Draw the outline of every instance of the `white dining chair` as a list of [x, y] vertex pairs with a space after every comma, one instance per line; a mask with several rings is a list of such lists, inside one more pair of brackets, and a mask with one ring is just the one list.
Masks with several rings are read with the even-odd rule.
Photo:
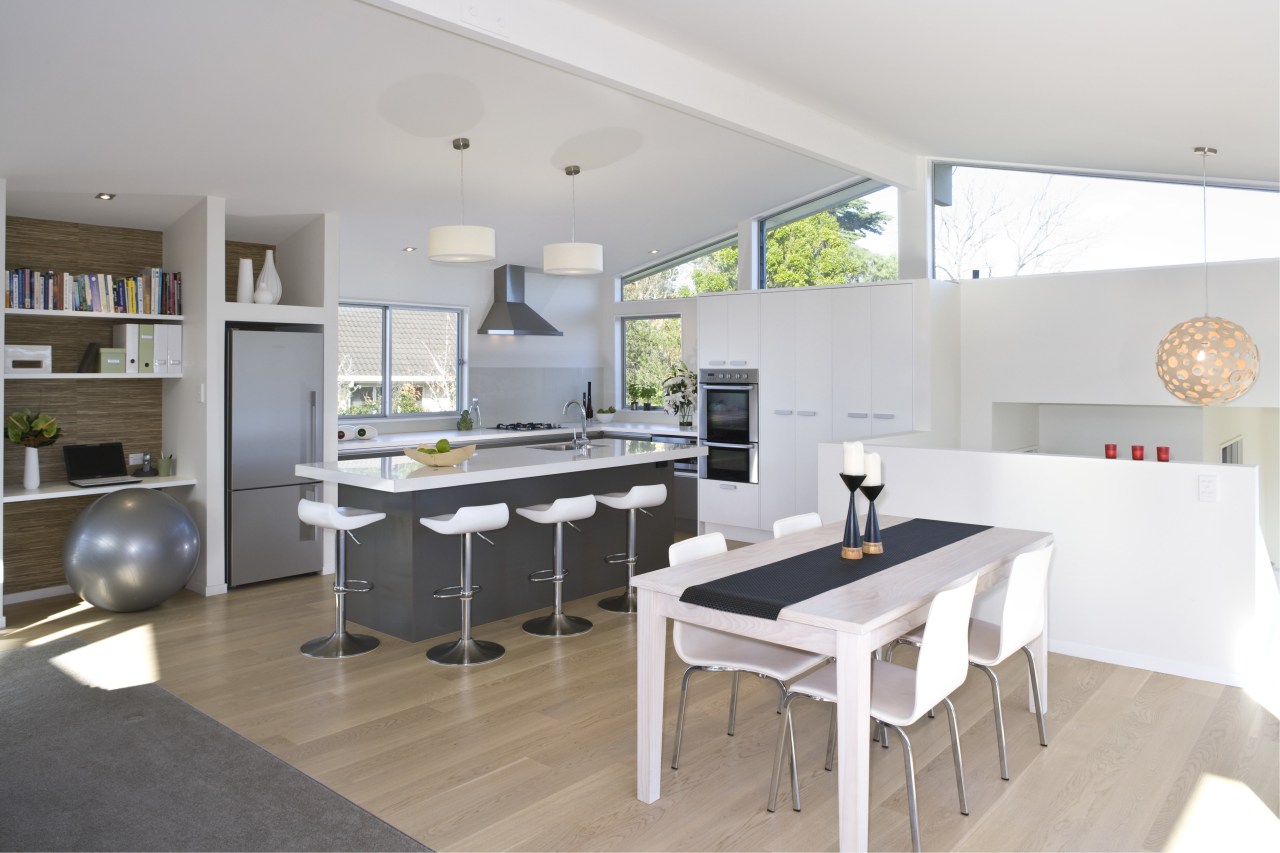
[[[828, 659], [824, 656], [676, 620], [673, 629], [673, 642], [676, 653], [687, 666], [682, 681], [672, 762], [672, 769], [678, 769], [682, 743], [689, 682], [694, 671], [731, 672], [733, 676], [728, 729], [728, 735], [734, 736], [740, 674], [744, 672], [772, 680], [780, 689], [780, 698], [786, 694], [786, 683]], [[675, 566], [728, 551], [724, 535], [717, 532], [682, 540], [669, 547], [669, 564]]]
[[[983, 671], [991, 681], [1001, 779], [1009, 780], [1006, 743], [998, 678], [992, 668], [1006, 660], [1019, 649], [1026, 655], [1032, 697], [1036, 711], [1041, 747], [1047, 747], [1047, 733], [1038, 684], [1038, 673], [1030, 644], [1042, 635], [1045, 629], [1046, 587], [1053, 546], [1049, 545], [1038, 550], [1021, 554], [1014, 559], [1008, 580], [995, 588], [995, 595], [1003, 596], [999, 624], [971, 618], [969, 625], [969, 664]], [[919, 646], [921, 635], [918, 629], [894, 641], [888, 653], [891, 660], [893, 646], [906, 643]]]
[[[945, 705], [948, 715], [961, 815], [969, 813], [955, 708], [948, 696], [964, 683], [968, 668], [967, 630], [977, 579], [973, 574], [936, 593], [929, 606], [915, 670], [884, 660], [872, 660], [870, 714], [878, 723], [897, 732], [902, 743], [910, 825], [913, 849], [920, 852], [919, 824], [911, 743], [902, 727], [915, 723], [939, 702]], [[767, 809], [774, 812], [785, 751], [790, 751], [793, 810], [800, 811], [800, 801], [791, 704], [802, 695], [820, 701], [835, 703], [837, 694], [836, 666], [829, 665], [793, 683], [784, 698]], [[836, 735], [833, 715], [828, 741], [828, 770], [831, 765]]]
[[773, 537], [776, 539], [817, 528], [822, 526], [822, 519], [815, 511], [778, 519], [773, 524]]

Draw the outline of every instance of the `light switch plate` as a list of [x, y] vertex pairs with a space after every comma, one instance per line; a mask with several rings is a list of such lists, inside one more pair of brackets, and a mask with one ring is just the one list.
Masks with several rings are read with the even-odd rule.
[[1218, 502], [1218, 478], [1213, 475], [1199, 475], [1199, 501], [1204, 502]]

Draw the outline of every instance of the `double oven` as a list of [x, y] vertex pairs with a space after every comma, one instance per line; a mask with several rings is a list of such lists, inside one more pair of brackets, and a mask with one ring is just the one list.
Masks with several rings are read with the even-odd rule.
[[708, 451], [706, 456], [700, 457], [699, 476], [704, 479], [753, 484], [758, 482], [758, 434], [759, 418], [757, 369], [704, 369], [699, 371], [699, 441]]

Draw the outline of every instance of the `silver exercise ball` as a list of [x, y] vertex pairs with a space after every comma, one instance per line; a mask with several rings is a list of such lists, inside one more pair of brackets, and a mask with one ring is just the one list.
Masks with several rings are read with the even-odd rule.
[[157, 489], [129, 488], [104, 495], [84, 510], [69, 528], [63, 551], [63, 566], [69, 585], [76, 594], [94, 606], [116, 612], [129, 612], [155, 607], [182, 589], [194, 574], [200, 550], [200, 536], [196, 524], [183, 505]]

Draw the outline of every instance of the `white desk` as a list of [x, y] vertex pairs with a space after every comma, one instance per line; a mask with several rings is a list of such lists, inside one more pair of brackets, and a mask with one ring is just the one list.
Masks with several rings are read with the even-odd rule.
[[[647, 804], [659, 799], [661, 785], [666, 619], [676, 619], [832, 656], [837, 660], [839, 848], [844, 851], [868, 849], [870, 732], [870, 655], [877, 649], [921, 623], [935, 592], [972, 572], [979, 573], [978, 590], [986, 589], [1006, 575], [1013, 556], [1051, 543], [1051, 534], [995, 527], [862, 580], [784, 608], [776, 621], [732, 614], [679, 601], [686, 588], [829, 545], [837, 548], [843, 532], [843, 522], [781, 539], [768, 541], [684, 565], [635, 576], [633, 584], [639, 592], [637, 675], [637, 796]], [[1046, 643], [1043, 635], [1033, 648], [1040, 668], [1042, 693], [1047, 695]], [[881, 516], [881, 526], [884, 530], [907, 519]]]

